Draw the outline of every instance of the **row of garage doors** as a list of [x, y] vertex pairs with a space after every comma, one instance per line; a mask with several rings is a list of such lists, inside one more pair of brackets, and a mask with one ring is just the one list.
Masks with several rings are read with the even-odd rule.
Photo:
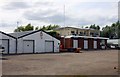
[[[23, 43], [23, 52], [21, 53], [35, 53], [35, 41], [33, 40], [24, 40]], [[9, 39], [4, 39], [6, 40], [1, 39], [3, 40], [0, 40], [2, 44], [1, 45], [3, 49], [4, 47], [4, 54], [8, 54], [11, 53], [10, 48], [10, 43]], [[48, 52], [54, 52], [54, 41], [45, 41], [45, 50], [43, 51]], [[39, 47], [40, 48], [42, 44], [40, 44]]]
[[[78, 40], [73, 40], [73, 48], [78, 48]], [[88, 49], [88, 40], [84, 40], [84, 49]], [[98, 41], [94, 40], [93, 47], [95, 49], [97, 49], [97, 42]]]
[[[23, 53], [35, 53], [35, 41], [33, 40], [24, 40], [23, 43]], [[54, 52], [54, 41], [45, 41], [45, 48], [44, 52]], [[39, 48], [41, 48], [41, 45], [43, 44], [39, 44]]]

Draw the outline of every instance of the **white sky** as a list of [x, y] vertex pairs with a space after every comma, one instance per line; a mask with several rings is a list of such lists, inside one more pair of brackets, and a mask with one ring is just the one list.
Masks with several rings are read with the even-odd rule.
[[57, 24], [63, 26], [64, 24], [64, 4], [65, 6], [65, 12], [66, 26], [73, 26], [80, 27], [89, 25], [94, 24], [100, 25], [102, 27], [106, 25], [110, 25], [112, 23], [117, 21], [118, 17], [118, 0], [81, 0], [0, 0], [0, 31], [7, 32], [5, 33], [13, 32], [14, 30], [17, 26], [17, 21], [19, 21], [19, 26], [21, 25], [25, 25], [29, 23], [30, 23], [35, 26], [40, 26], [52, 24]]

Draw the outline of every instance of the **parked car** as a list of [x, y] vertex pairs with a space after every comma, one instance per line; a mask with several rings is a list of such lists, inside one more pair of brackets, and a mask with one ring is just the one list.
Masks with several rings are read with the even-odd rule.
[[120, 39], [109, 39], [107, 42], [107, 47], [113, 49], [120, 49], [119, 40]]
[[110, 45], [110, 48], [115, 49], [117, 47], [114, 45]]

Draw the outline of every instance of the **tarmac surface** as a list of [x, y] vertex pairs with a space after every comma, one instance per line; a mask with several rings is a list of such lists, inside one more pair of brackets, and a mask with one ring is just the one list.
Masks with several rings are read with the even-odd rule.
[[68, 53], [70, 52], [64, 53], [54, 53], [36, 54], [30, 54], [16, 55], [4, 56], [5, 59], [2, 60], [2, 74], [5, 75], [118, 75], [118, 50], [96, 50], [94, 51], [83, 51], [83, 53]]

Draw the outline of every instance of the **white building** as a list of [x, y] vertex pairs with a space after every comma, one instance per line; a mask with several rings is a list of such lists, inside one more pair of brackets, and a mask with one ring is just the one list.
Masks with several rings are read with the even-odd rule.
[[15, 54], [17, 49], [16, 45], [17, 47], [16, 42], [17, 39], [14, 37], [10, 35], [0, 31], [0, 45], [3, 49], [4, 47], [5, 52], [4, 50], [4, 54]]
[[50, 35], [44, 31], [40, 30], [36, 30], [38, 31], [31, 31], [21, 32], [13, 33], [9, 34], [17, 38], [17, 42], [16, 40], [17, 44], [17, 53], [35, 53], [50, 52], [59, 52], [59, 47], [60, 41], [54, 37]]

